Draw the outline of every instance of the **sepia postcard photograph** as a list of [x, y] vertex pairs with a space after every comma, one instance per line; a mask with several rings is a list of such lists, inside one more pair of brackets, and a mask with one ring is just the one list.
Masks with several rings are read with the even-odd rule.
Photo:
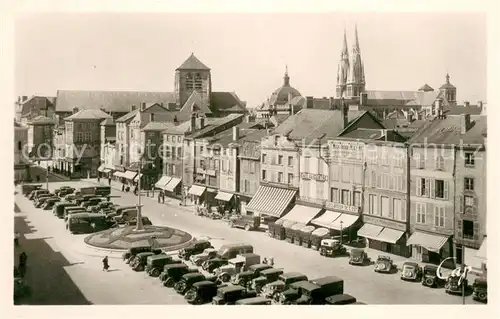
[[[80, 11], [22, 11], [12, 15], [13, 96], [6, 101], [5, 128], [13, 123], [14, 173], [6, 172], [6, 193], [13, 194], [13, 225], [6, 232], [5, 246], [13, 238], [13, 283], [3, 293], [12, 317], [37, 317], [39, 306], [80, 306], [73, 317], [91, 318], [90, 308], [103, 317], [118, 317], [120, 312], [87, 306], [182, 306], [186, 314], [215, 317], [231, 311], [236, 316], [309, 316], [317, 311], [325, 316], [368, 317], [370, 306], [408, 306], [394, 309], [410, 315], [427, 306], [449, 306], [429, 313], [443, 318], [482, 314], [498, 301], [487, 297], [494, 282], [487, 268], [498, 247], [488, 235], [487, 200], [487, 171], [488, 113], [495, 107], [487, 94], [489, 19], [484, 11], [351, 11], [326, 9], [315, 11], [256, 12]], [[137, 316], [182, 316], [168, 310], [139, 310]], [[215, 307], [223, 305], [259, 305], [250, 312], [240, 307]], [[367, 305], [363, 308], [330, 307], [338, 305]], [[4, 212], [9, 213], [12, 204], [6, 200]]]

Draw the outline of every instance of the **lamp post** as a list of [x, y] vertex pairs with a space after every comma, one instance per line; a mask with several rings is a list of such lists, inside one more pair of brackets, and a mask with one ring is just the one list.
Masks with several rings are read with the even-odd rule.
[[343, 241], [343, 221], [340, 221], [340, 242], [342, 245]]

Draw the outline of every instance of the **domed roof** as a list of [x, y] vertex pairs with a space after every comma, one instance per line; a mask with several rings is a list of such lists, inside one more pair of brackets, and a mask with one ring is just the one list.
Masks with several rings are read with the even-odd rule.
[[456, 89], [456, 87], [450, 83], [450, 77], [448, 73], [446, 76], [446, 83], [441, 86], [440, 89]]
[[274, 105], [275, 104], [281, 105], [282, 104], [286, 104], [289, 100], [289, 94], [291, 94], [292, 99], [298, 96], [301, 96], [300, 92], [296, 89], [294, 87], [290, 86], [290, 77], [288, 76], [288, 72], [286, 71], [285, 73], [283, 85], [277, 89], [273, 92], [270, 98], [270, 104]]

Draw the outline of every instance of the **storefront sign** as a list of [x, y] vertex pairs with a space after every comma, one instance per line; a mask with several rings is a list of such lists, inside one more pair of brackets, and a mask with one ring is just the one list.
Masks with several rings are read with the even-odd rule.
[[374, 216], [364, 214], [363, 217], [363, 221], [366, 223], [375, 225], [383, 227], [387, 227], [393, 229], [404, 231], [406, 231], [406, 224], [404, 223], [399, 222], [376, 217]]
[[364, 147], [363, 143], [354, 142], [340, 141], [330, 141], [329, 146], [330, 156], [342, 159], [359, 160], [363, 158]]
[[300, 176], [302, 179], [315, 180], [320, 182], [324, 182], [327, 180], [327, 176], [322, 174], [315, 174], [303, 172], [303, 173], [300, 174]]
[[337, 211], [343, 211], [355, 213], [359, 213], [359, 207], [355, 206], [351, 206], [339, 203], [330, 202], [326, 202], [325, 205], [326, 208], [329, 209]]
[[212, 176], [216, 176], [216, 172], [215, 170], [211, 170], [207, 169], [205, 172], [207, 175]]

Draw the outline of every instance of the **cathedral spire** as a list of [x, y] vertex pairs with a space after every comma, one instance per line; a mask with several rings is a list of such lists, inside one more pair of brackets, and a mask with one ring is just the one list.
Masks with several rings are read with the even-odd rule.
[[348, 58], [348, 52], [347, 39], [346, 30], [344, 27], [344, 35], [342, 49], [341, 53], [341, 57], [344, 58], [344, 56], [347, 56]]
[[360, 52], [359, 41], [358, 37], [357, 24], [355, 24], [355, 42], [353, 46], [353, 53], [357, 53], [359, 54]]
[[355, 25], [354, 43], [352, 49], [352, 54], [351, 58], [350, 65], [349, 75], [347, 83], [347, 97], [358, 97], [365, 89], [365, 82], [364, 67], [363, 62], [361, 57], [357, 25]]
[[337, 75], [336, 96], [341, 98], [344, 94], [349, 75], [349, 56], [347, 42], [346, 30], [344, 28], [344, 34], [341, 52], [341, 57], [338, 66]]

